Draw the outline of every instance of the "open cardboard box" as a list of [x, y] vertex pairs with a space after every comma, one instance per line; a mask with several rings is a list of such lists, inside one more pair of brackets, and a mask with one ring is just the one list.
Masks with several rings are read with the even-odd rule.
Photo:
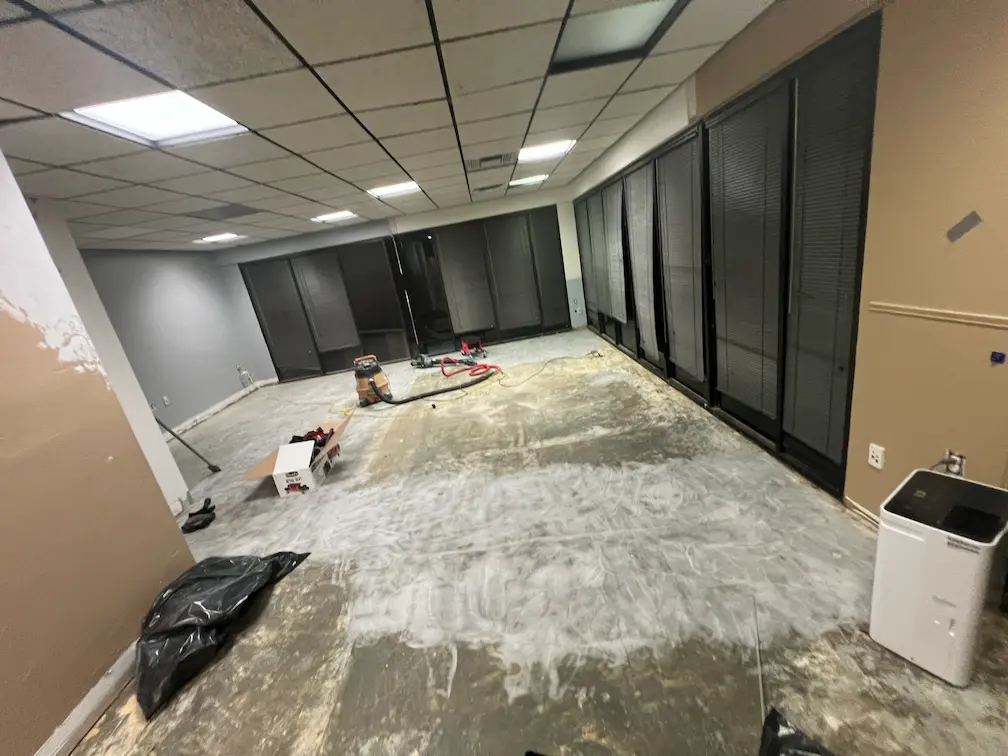
[[327, 432], [332, 430], [333, 434], [327, 444], [313, 458], [314, 442], [310, 441], [285, 444], [258, 463], [243, 476], [243, 480], [255, 480], [272, 477], [280, 497], [286, 497], [315, 490], [321, 486], [332, 467], [334, 458], [340, 454], [339, 441], [349, 422], [348, 418], [336, 423], [323, 423], [316, 426]]

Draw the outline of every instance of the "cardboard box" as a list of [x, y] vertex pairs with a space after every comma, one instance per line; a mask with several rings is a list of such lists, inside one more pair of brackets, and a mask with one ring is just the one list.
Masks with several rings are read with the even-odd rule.
[[338, 423], [323, 423], [317, 426], [327, 432], [332, 429], [333, 434], [326, 446], [313, 456], [314, 442], [308, 441], [284, 444], [277, 450], [262, 460], [243, 476], [243, 480], [256, 480], [272, 476], [280, 497], [286, 497], [313, 491], [319, 488], [332, 468], [334, 460], [340, 453], [339, 441], [349, 422], [348, 418]]

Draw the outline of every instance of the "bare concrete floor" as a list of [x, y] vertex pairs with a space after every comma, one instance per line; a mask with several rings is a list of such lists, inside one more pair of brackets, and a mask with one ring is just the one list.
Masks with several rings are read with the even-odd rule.
[[[875, 646], [865, 635], [875, 538], [834, 501], [594, 336], [583, 331], [495, 347], [490, 356], [507, 375], [466, 392], [395, 408], [386, 405], [354, 411], [338, 466], [318, 493], [280, 501], [270, 483], [241, 482], [243, 472], [291, 435], [354, 407], [353, 378], [341, 375], [262, 389], [186, 435], [225, 470], [214, 477], [180, 455], [196, 496], [212, 496], [219, 520], [189, 540], [196, 556], [310, 549], [312, 557], [274, 589], [233, 647], [147, 724], [127, 689], [77, 750], [77, 756], [222, 754], [525, 754], [756, 754], [761, 716], [755, 650], [758, 626], [768, 701], [841, 755], [1008, 753], [1008, 622], [989, 617], [975, 681], [966, 691], [949, 687]], [[397, 363], [386, 368], [397, 396], [439, 384], [443, 379]]]

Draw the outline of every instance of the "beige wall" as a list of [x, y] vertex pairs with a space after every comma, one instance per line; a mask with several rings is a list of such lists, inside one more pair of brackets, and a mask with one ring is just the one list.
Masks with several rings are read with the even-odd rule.
[[[1008, 145], [1008, 4], [1001, 0], [898, 0], [884, 5], [881, 53], [846, 487], [846, 497], [873, 512], [910, 469], [934, 463], [948, 446], [966, 454], [968, 477], [1004, 486], [1008, 472], [1008, 367], [991, 367], [990, 351], [1008, 351], [1008, 233], [998, 217], [1008, 193]], [[705, 113], [736, 96], [872, 11], [877, 4], [854, 0], [780, 0], [700, 70], [695, 81], [698, 112]], [[945, 231], [973, 209], [986, 221], [956, 244], [948, 242]], [[870, 441], [886, 447], [886, 469], [877, 471], [866, 464]]]
[[193, 563], [191, 556], [97, 358], [94, 349], [5, 162], [0, 155], [0, 361], [6, 367], [0, 386], [0, 725], [0, 755], [32, 755], [138, 634], [140, 622], [160, 588]]

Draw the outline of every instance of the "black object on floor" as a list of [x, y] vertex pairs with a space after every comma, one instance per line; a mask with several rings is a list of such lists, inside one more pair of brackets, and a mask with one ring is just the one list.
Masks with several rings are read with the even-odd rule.
[[189, 533], [197, 531], [209, 526], [215, 519], [215, 507], [210, 503], [211, 499], [209, 497], [204, 500], [202, 507], [198, 510], [189, 513], [187, 520], [182, 525], [180, 530], [184, 533]]
[[206, 464], [211, 473], [217, 473], [221, 471], [220, 467], [212, 463], [193, 447], [183, 439], [174, 431], [155, 416], [156, 421], [160, 427], [169, 432], [172, 436]]
[[169, 701], [174, 693], [206, 666], [231, 637], [235, 621], [249, 608], [251, 598], [267, 586], [283, 578], [307, 558], [309, 553], [279, 552], [266, 557], [241, 556], [235, 557], [214, 557], [203, 560], [182, 574], [162, 590], [142, 623], [137, 650], [136, 695], [141, 709], [148, 719]]
[[835, 756], [832, 752], [828, 750], [820, 743], [810, 738], [794, 726], [775, 709], [772, 707], [764, 722], [759, 756]]

